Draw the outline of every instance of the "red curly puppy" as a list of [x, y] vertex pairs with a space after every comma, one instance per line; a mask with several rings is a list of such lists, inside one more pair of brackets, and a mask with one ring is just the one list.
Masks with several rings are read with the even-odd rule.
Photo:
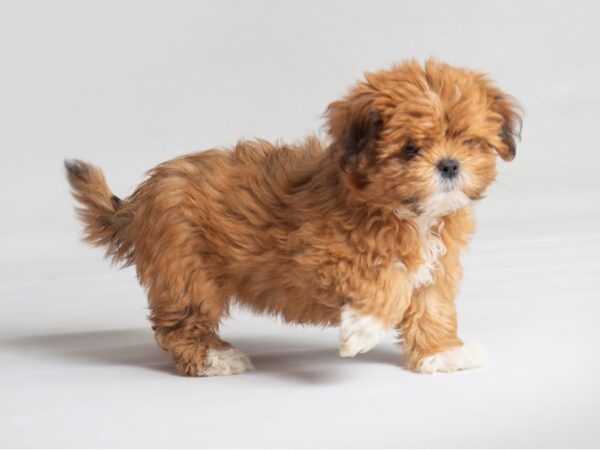
[[369, 73], [342, 99], [328, 106], [328, 124], [332, 144], [325, 145], [313, 137], [298, 145], [274, 145], [264, 141], [244, 141], [229, 150], [212, 150], [180, 157], [155, 167], [132, 195], [122, 200], [112, 194], [98, 168], [72, 159], [65, 164], [88, 242], [105, 247], [112, 260], [135, 265], [140, 282], [147, 290], [153, 328], [160, 346], [171, 353], [181, 374], [199, 376], [236, 374], [252, 367], [248, 358], [218, 336], [218, 326], [233, 301], [293, 323], [340, 326], [340, 356], [352, 356], [373, 348], [389, 329], [397, 329], [404, 351], [404, 366], [421, 372], [452, 371], [484, 365], [486, 352], [478, 343], [463, 344], [457, 335], [455, 300], [461, 269], [459, 254], [474, 229], [470, 208], [495, 178], [496, 153], [506, 160], [513, 159], [520, 120], [513, 100], [489, 82], [485, 75], [431, 60], [423, 66], [410, 61], [376, 73]]

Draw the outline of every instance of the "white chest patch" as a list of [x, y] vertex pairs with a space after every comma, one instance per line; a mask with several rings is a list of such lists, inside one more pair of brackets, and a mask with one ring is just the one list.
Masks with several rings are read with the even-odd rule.
[[[421, 255], [423, 262], [412, 274], [413, 288], [418, 288], [423, 286], [432, 284], [434, 280], [434, 275], [435, 271], [438, 267], [439, 258], [446, 252], [446, 248], [439, 234], [441, 230], [438, 219], [419, 218], [416, 222], [419, 230], [421, 245]], [[395, 264], [399, 269], [406, 270], [405, 266], [401, 261]]]

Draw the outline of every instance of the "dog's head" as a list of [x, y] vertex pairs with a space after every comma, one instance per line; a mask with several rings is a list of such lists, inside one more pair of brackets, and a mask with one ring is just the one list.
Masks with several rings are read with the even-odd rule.
[[331, 148], [339, 162], [343, 180], [356, 198], [369, 203], [393, 208], [400, 214], [440, 216], [465, 206], [469, 201], [479, 199], [496, 176], [495, 161], [498, 154], [503, 160], [513, 160], [516, 151], [515, 140], [519, 133], [521, 121], [514, 100], [497, 88], [482, 74], [430, 60], [423, 67], [415, 62], [407, 62], [384, 71], [366, 74], [366, 79], [356, 85], [344, 99], [332, 103], [328, 109], [329, 130], [333, 141]]

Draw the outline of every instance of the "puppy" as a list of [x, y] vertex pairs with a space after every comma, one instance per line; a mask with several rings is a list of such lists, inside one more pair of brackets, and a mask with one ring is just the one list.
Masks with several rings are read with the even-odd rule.
[[260, 140], [240, 142], [230, 150], [213, 150], [182, 156], [157, 166], [129, 197], [122, 200], [111, 193], [100, 170], [77, 160], [65, 161], [67, 173], [88, 243], [105, 247], [112, 261], [136, 266], [138, 278], [147, 291], [151, 320], [158, 345], [170, 352], [181, 375], [197, 376], [238, 374], [252, 367], [248, 357], [218, 337], [218, 327], [233, 301], [259, 313], [275, 315], [290, 323], [336, 326], [340, 329], [339, 354], [346, 358], [372, 349], [391, 328], [397, 331], [404, 355], [403, 366], [419, 372], [448, 372], [482, 366], [487, 358], [482, 345], [463, 342], [458, 338], [455, 299], [461, 274], [460, 253], [473, 231], [472, 202], [479, 200], [496, 175], [496, 156], [512, 161], [521, 122], [516, 103], [481, 74], [431, 60], [422, 66], [412, 60], [366, 76], [342, 99], [331, 103], [327, 110], [329, 145], [312, 136], [301, 144], [279, 145]]

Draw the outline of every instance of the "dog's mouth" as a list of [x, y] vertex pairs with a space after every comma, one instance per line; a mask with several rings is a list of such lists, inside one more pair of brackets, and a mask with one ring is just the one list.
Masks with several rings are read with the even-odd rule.
[[438, 190], [443, 193], [451, 193], [457, 190], [458, 190], [458, 186], [456, 182], [454, 181], [443, 180], [440, 184], [440, 185]]
[[439, 216], [447, 214], [467, 206], [470, 202], [479, 200], [484, 197], [483, 193], [465, 189], [461, 185], [461, 180], [440, 180], [437, 184], [435, 190], [431, 194], [423, 196], [415, 195], [405, 196], [399, 199], [400, 208], [396, 209], [396, 214], [403, 217], [435, 216]]
[[424, 216], [439, 217], [451, 213], [468, 205], [474, 198], [470, 196], [459, 187], [457, 183], [445, 183], [437, 188], [432, 194], [416, 201], [410, 205], [411, 212], [416, 216]]
[[436, 192], [440, 195], [447, 195], [448, 197], [465, 195], [470, 201], [476, 201], [482, 199], [484, 196], [482, 192], [478, 192], [472, 191], [466, 187], [467, 181], [470, 178], [465, 174], [461, 173], [458, 177], [451, 179], [446, 179], [442, 178], [436, 180]]

